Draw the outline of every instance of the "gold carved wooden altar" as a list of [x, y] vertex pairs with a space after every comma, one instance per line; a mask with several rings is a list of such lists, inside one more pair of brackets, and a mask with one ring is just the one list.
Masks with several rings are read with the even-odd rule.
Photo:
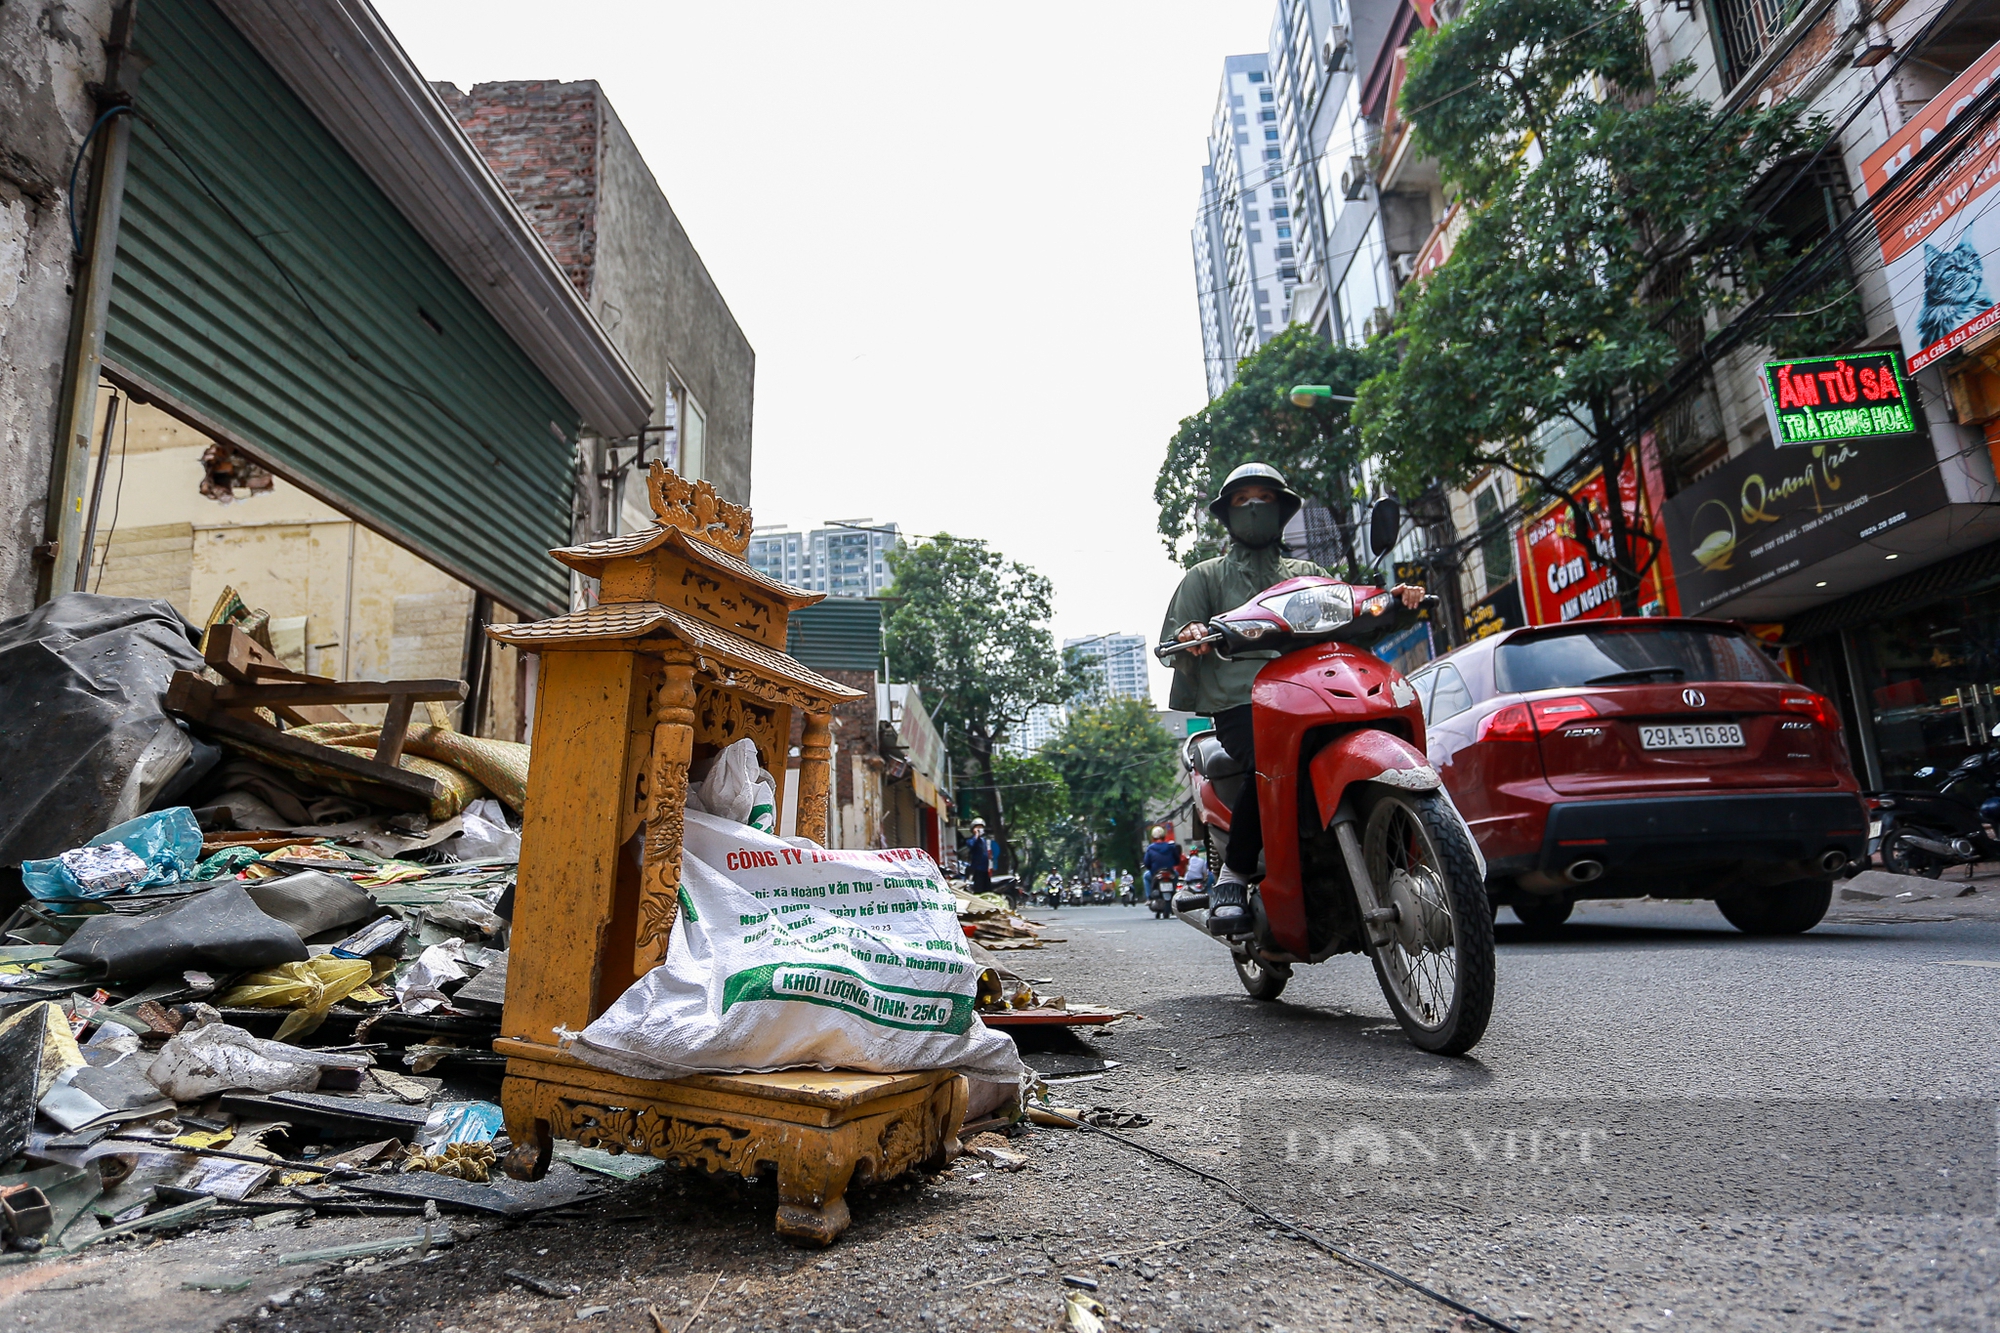
[[551, 552], [563, 564], [599, 580], [600, 603], [550, 620], [489, 627], [491, 636], [538, 655], [533, 743], [499, 1052], [509, 1057], [501, 1099], [513, 1150], [505, 1166], [517, 1178], [540, 1178], [558, 1137], [613, 1151], [644, 1152], [680, 1165], [752, 1175], [775, 1171], [779, 1189], [778, 1231], [801, 1242], [828, 1244], [848, 1225], [843, 1193], [851, 1180], [885, 1179], [949, 1152], [965, 1108], [964, 1082], [948, 1070], [892, 1075], [809, 1071], [654, 1080], [628, 1078], [584, 1064], [559, 1050], [557, 1032], [581, 1030], [664, 957], [677, 917], [684, 802], [690, 767], [741, 737], [753, 739], [783, 808], [793, 710], [803, 712], [796, 832], [827, 842], [831, 709], [859, 695], [785, 655], [787, 616], [821, 596], [771, 581], [743, 562], [751, 531], [751, 513], [655, 464], [647, 481], [656, 524], [649, 530]]

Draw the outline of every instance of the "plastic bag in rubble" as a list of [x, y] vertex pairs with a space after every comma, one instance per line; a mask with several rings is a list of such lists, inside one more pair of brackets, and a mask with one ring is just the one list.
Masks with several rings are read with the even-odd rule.
[[491, 798], [484, 798], [469, 804], [460, 816], [461, 831], [445, 843], [444, 848], [450, 855], [466, 861], [494, 858], [519, 858], [521, 843], [520, 834], [511, 828], [501, 803]]
[[278, 1041], [312, 1032], [321, 1024], [334, 1004], [374, 979], [374, 966], [370, 960], [341, 958], [331, 953], [243, 976], [236, 986], [218, 998], [217, 1004], [228, 1007], [283, 1008], [291, 1010], [275, 1034]]
[[755, 743], [747, 737], [730, 744], [718, 753], [711, 768], [699, 785], [699, 810], [737, 823], [748, 824], [768, 832], [775, 828], [775, 784], [770, 775], [761, 767]]
[[201, 858], [202, 834], [190, 808], [181, 806], [140, 816], [99, 833], [86, 844], [51, 858], [26, 861], [20, 866], [24, 885], [38, 900], [96, 899], [152, 885], [172, 883], [191, 877]]
[[202, 1005], [196, 1012], [208, 1020], [184, 1029], [165, 1043], [147, 1071], [147, 1077], [165, 1094], [179, 1102], [199, 1101], [225, 1090], [246, 1089], [262, 1092], [310, 1091], [316, 1087], [323, 1068], [367, 1069], [374, 1063], [370, 1055], [317, 1052], [254, 1037], [244, 1030], [221, 1022], [214, 1010]]
[[505, 1126], [502, 1108], [492, 1102], [476, 1102], [441, 1102], [433, 1106], [425, 1123], [414, 1137], [414, 1143], [428, 1153], [436, 1154], [452, 1143], [490, 1143]]
[[867, 851], [807, 848], [712, 815], [688, 813], [684, 824], [680, 910], [666, 958], [572, 1040], [573, 1055], [638, 1078], [709, 1072], [756, 1072], [801, 1066], [885, 1072], [952, 1067], [1013, 1079], [1022, 1067], [1012, 1040], [984, 1025], [975, 1011], [978, 967], [969, 956], [952, 895], [931, 857], [914, 849]]

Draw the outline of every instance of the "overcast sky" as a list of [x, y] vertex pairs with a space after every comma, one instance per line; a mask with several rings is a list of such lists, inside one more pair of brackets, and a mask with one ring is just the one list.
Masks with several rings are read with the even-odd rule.
[[1160, 546], [1150, 492], [1168, 437], [1205, 399], [1189, 240], [1207, 131], [1225, 55], [1264, 49], [1272, 0], [1122, 3], [661, 3], [375, 0], [425, 76], [458, 84], [533, 78], [599, 81], [644, 154], [757, 353], [752, 504], [760, 524], [865, 518], [986, 539], [1055, 581], [1057, 636], [1155, 631], [1179, 571]]

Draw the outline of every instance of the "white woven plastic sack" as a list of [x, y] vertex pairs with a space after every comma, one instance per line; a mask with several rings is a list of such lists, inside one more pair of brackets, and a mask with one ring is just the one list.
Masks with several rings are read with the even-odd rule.
[[885, 1072], [953, 1068], [1011, 1080], [1022, 1068], [1012, 1040], [984, 1025], [974, 1009], [977, 973], [957, 920], [955, 899], [930, 856], [918, 850], [827, 850], [786, 840], [716, 816], [688, 812], [684, 827], [680, 915], [665, 959], [572, 1040], [571, 1051], [581, 1059], [637, 1078], [808, 1067]]

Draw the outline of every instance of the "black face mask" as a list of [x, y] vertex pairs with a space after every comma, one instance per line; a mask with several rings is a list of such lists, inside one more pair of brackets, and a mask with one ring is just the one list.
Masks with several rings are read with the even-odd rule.
[[1284, 514], [1277, 502], [1253, 500], [1228, 508], [1228, 529], [1236, 541], [1249, 548], [1260, 549], [1276, 543], [1281, 537], [1284, 525]]

